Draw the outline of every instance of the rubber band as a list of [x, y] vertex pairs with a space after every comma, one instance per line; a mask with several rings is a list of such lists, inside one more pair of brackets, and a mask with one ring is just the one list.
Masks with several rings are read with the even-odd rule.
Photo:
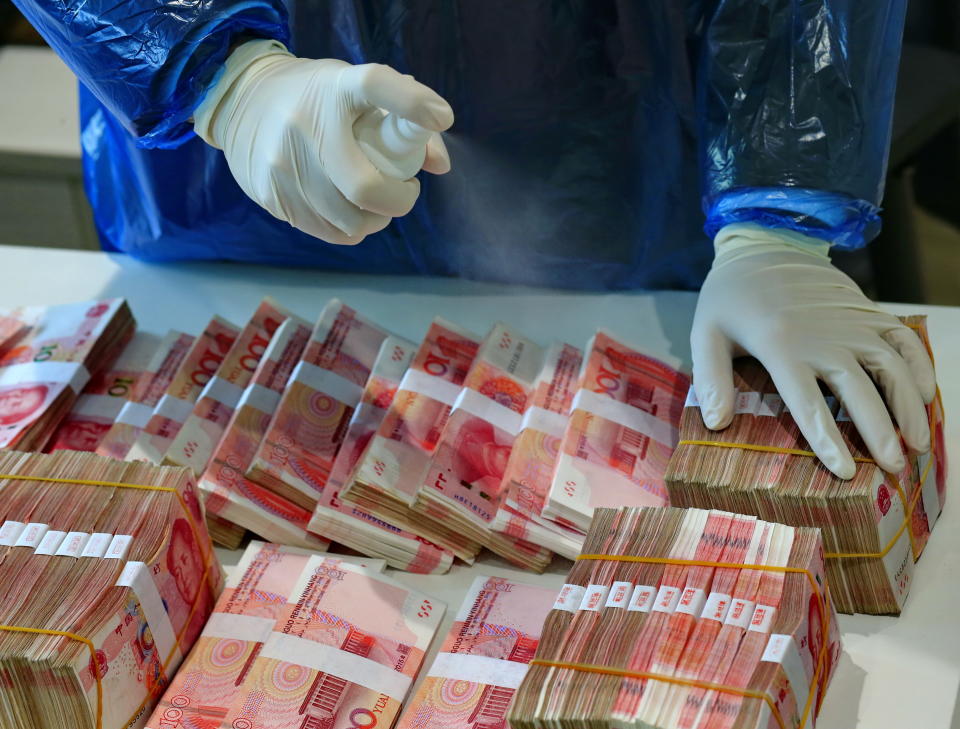
[[66, 631], [18, 626], [0, 624], [0, 630], [14, 632], [48, 635], [68, 638], [85, 644], [91, 653], [91, 667], [96, 682], [97, 702], [97, 708], [95, 716], [95, 729], [102, 729], [103, 695], [103, 690], [95, 647], [91, 640], [83, 636]]
[[[829, 585], [822, 594], [814, 575], [807, 568], [773, 565], [763, 565], [630, 555], [582, 554], [577, 556], [576, 560], [592, 560], [673, 565], [678, 566], [697, 566], [801, 574], [806, 576], [816, 597], [824, 634], [814, 673], [808, 691], [808, 698], [797, 729], [802, 729], [809, 716], [830, 641], [830, 624], [826, 607], [829, 594]], [[781, 728], [786, 729], [781, 716], [770, 698], [765, 694], [735, 687], [642, 672], [632, 672], [587, 664], [554, 662], [535, 658], [530, 664], [618, 676], [628, 678], [651, 679], [734, 694], [747, 698], [761, 698], [767, 701]]]
[[[931, 448], [930, 457], [913, 494], [908, 500], [896, 474], [888, 474], [892, 483], [900, 498], [904, 511], [903, 521], [891, 540], [878, 552], [851, 553], [843, 552], [824, 552], [824, 559], [883, 559], [895, 546], [906, 529], [914, 561], [918, 560], [920, 553], [913, 532], [909, 530], [913, 513], [928, 475], [936, 457], [936, 439], [934, 435], [934, 408], [930, 407], [929, 422], [931, 433]], [[689, 445], [726, 448], [760, 452], [774, 453], [807, 457], [816, 457], [816, 453], [808, 450], [753, 444], [744, 444], [731, 442], [695, 439], [680, 439], [677, 445]], [[940, 389], [937, 387], [934, 403], [943, 419], [943, 407]], [[854, 457], [854, 462], [875, 464], [875, 459], [864, 457]]]

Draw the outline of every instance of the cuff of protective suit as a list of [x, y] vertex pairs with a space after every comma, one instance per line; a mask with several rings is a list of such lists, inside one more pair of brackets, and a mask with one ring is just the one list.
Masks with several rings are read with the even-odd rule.
[[747, 256], [765, 253], [789, 251], [802, 253], [813, 258], [829, 262], [830, 242], [788, 230], [769, 228], [753, 223], [735, 223], [723, 227], [714, 237], [714, 266]]
[[212, 85], [206, 96], [194, 112], [194, 132], [208, 144], [219, 149], [214, 131], [217, 112], [224, 98], [232, 89], [241, 75], [257, 60], [270, 56], [279, 55], [288, 56], [292, 55], [283, 44], [276, 40], [259, 39], [246, 42], [234, 49], [225, 62], [222, 72]]

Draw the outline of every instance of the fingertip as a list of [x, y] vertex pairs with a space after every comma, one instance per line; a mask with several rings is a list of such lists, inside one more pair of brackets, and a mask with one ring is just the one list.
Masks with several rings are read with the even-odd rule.
[[439, 135], [434, 135], [427, 144], [425, 160], [422, 167], [424, 171], [437, 175], [447, 174], [451, 169], [451, 162], [448, 151], [443, 141]]

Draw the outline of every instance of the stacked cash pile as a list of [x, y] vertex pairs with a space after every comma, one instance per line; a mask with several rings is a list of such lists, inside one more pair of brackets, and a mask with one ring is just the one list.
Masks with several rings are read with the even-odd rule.
[[170, 685], [146, 726], [150, 729], [170, 727], [261, 727], [265, 729], [389, 726], [393, 725], [446, 608], [439, 602], [399, 584], [372, 569], [336, 558], [252, 541], [232, 575], [194, 649]]
[[0, 543], [0, 670], [4, 677], [0, 714], [0, 725], [8, 729], [100, 728], [115, 729], [141, 724], [199, 635], [222, 588], [221, 571], [204, 524], [195, 484], [187, 471], [111, 460], [87, 453], [62, 450], [50, 455], [7, 452], [0, 455], [2, 485]]
[[507, 710], [537, 648], [543, 623], [556, 598], [556, 590], [524, 584], [503, 578], [480, 576], [475, 579], [436, 657], [400, 719], [396, 729], [471, 729], [475, 727], [505, 727]]
[[514, 729], [542, 727], [631, 727], [736, 729], [813, 725], [841, 650], [836, 618], [825, 587], [821, 540], [816, 529], [786, 526], [726, 512], [670, 508], [630, 508], [621, 510], [598, 509], [581, 555], [545, 622], [537, 653], [516, 695], [508, 719]]
[[[754, 360], [738, 360], [736, 369], [737, 413], [730, 427], [718, 432], [706, 430], [692, 396], [682, 417], [681, 440], [668, 469], [667, 478], [672, 505], [726, 509], [798, 526], [819, 527], [822, 531], [833, 598], [839, 611], [898, 615], [911, 586], [915, 560], [920, 556], [944, 503], [946, 475], [942, 406], [938, 399], [928, 407], [933, 452], [923, 455], [909, 454], [903, 473], [886, 474], [872, 460], [842, 404], [828, 396], [827, 400], [852, 455], [858, 460], [856, 475], [849, 482], [836, 478], [813, 456], [765, 370]], [[904, 322], [916, 330], [930, 350], [923, 317], [909, 317]]]

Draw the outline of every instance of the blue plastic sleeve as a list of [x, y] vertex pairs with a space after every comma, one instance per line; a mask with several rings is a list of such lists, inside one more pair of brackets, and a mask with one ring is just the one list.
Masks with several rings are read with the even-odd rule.
[[858, 248], [879, 232], [879, 210], [889, 150], [894, 95], [907, 0], [718, 0], [706, 23], [698, 86], [703, 202], [708, 235], [731, 222], [751, 222], [786, 228], [831, 241], [841, 248]]
[[175, 0], [117, 2], [113, 0], [13, 0], [20, 9], [90, 91], [137, 137], [139, 146], [150, 148], [174, 148], [193, 135], [190, 117], [221, 70], [234, 42], [247, 37], [271, 38], [289, 43], [288, 15], [280, 0], [224, 0], [185, 3]]

